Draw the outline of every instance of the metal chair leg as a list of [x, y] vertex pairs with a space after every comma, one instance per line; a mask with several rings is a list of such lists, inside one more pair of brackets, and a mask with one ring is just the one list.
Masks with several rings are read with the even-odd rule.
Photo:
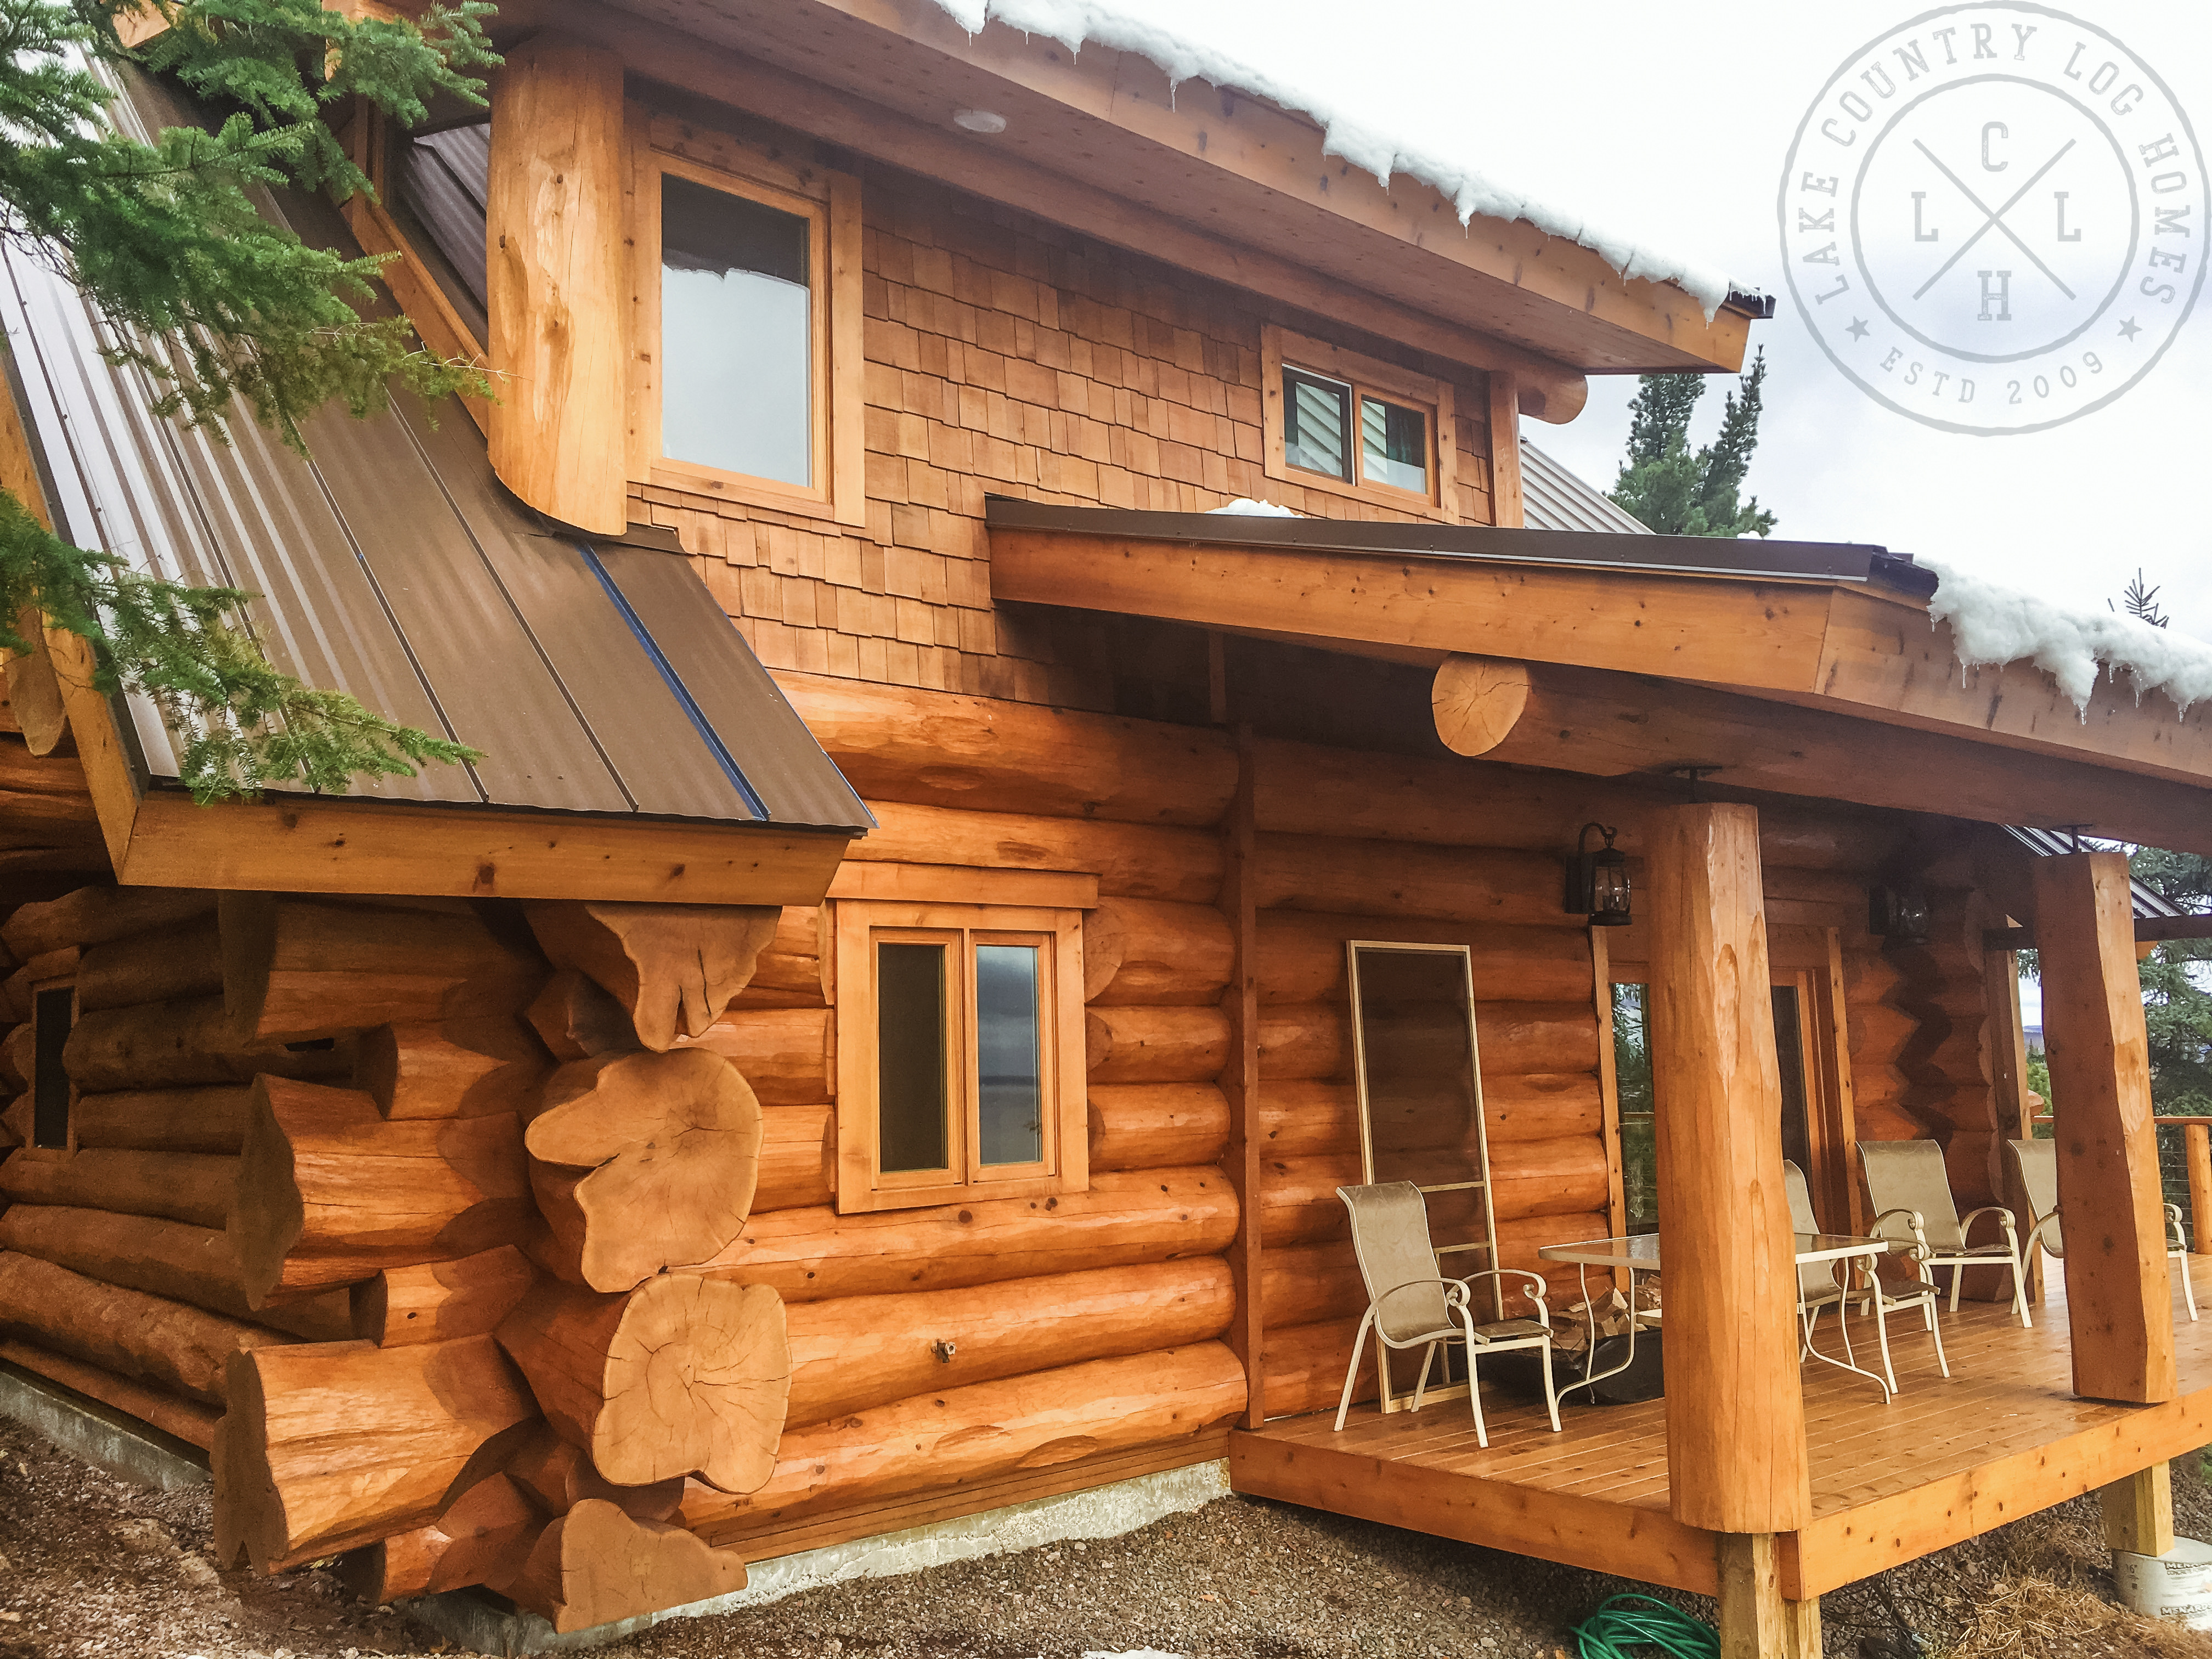
[[2194, 1322], [2199, 1319], [2198, 1311], [2193, 1291], [2188, 1253], [2185, 1249], [2178, 1255], [2185, 1294], [2185, 1298], [2191, 1321]]
[[1425, 1385], [1440, 1344], [1431, 1341], [1425, 1350], [1423, 1360], [1415, 1389], [1412, 1409], [1417, 1413], [1424, 1407], [1425, 1395]]
[[1931, 1319], [1927, 1325], [1938, 1356], [1939, 1369], [1942, 1376], [1948, 1380], [1950, 1376], [1940, 1330], [1940, 1322]]
[[1462, 1320], [1466, 1332], [1468, 1395], [1480, 1448], [1486, 1449], [1488, 1444], [1486, 1423], [1480, 1401], [1480, 1386], [1477, 1372], [1477, 1347], [1471, 1319], [1462, 1305]]
[[1341, 1431], [1353, 1394], [1357, 1373], [1370, 1328], [1373, 1325], [1375, 1316], [1371, 1305], [1362, 1320], [1355, 1341], [1355, 1346], [1347, 1371], [1334, 1425], [1335, 1431]]
[[[1552, 1431], [1556, 1434], [1561, 1431], [1557, 1391], [1553, 1379], [1551, 1343], [1547, 1338], [1540, 1348], [1543, 1376]], [[1470, 1388], [1473, 1388], [1473, 1358], [1469, 1355]]]
[[1885, 1399], [1885, 1405], [1898, 1391], [1887, 1334], [1885, 1300], [1878, 1294], [1873, 1298], [1879, 1346], [1882, 1358], [1884, 1377], [1888, 1392]]
[[2033, 1328], [2033, 1322], [2025, 1294], [2024, 1266], [2021, 1255], [2016, 1246], [2012, 1249], [2011, 1264], [2014, 1285], [2014, 1306], [2024, 1328]]

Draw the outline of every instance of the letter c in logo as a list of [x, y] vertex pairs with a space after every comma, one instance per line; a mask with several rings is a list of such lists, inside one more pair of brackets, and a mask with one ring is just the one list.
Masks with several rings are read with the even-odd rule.
[[1984, 169], [1993, 173], [2005, 170], [2009, 165], [2008, 161], [1992, 160], [1990, 154], [1990, 143], [1993, 135], [2002, 138], [2008, 138], [2008, 128], [2002, 122], [1988, 122], [1982, 127], [1981, 162]]

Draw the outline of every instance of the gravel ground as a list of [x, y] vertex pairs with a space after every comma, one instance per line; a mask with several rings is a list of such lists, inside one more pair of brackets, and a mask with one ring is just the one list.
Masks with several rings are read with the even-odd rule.
[[[607, 1659], [1052, 1659], [1144, 1649], [1212, 1659], [1548, 1659], [1572, 1647], [1567, 1627], [1607, 1595], [1638, 1585], [1285, 1505], [1232, 1498], [1116, 1540], [1066, 1544], [820, 1590], [727, 1616], [672, 1622], [598, 1651]], [[307, 1571], [269, 1580], [216, 1570], [210, 1559], [208, 1490], [157, 1494], [91, 1469], [15, 1425], [0, 1420], [0, 1659], [49, 1659], [112, 1654], [136, 1659], [404, 1659], [457, 1650], [398, 1613], [360, 1606], [325, 1572]], [[1908, 1659], [1923, 1651], [1996, 1659], [2212, 1659], [2212, 1638], [2116, 1613], [2093, 1500], [2075, 1502], [1824, 1599], [1829, 1659]], [[2212, 1493], [2193, 1459], [2175, 1464], [2178, 1529], [2212, 1538]], [[1668, 1596], [1688, 1611], [1711, 1616], [1696, 1597]], [[1928, 1645], [1899, 1645], [1908, 1629]]]

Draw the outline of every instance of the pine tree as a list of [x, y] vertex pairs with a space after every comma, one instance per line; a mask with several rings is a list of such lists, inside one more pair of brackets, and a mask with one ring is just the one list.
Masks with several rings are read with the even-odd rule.
[[[483, 0], [433, 4], [416, 21], [351, 20], [301, 0], [0, 0], [0, 237], [14, 253], [45, 261], [72, 282], [107, 324], [112, 359], [143, 370], [156, 388], [154, 411], [221, 433], [239, 402], [302, 453], [301, 422], [333, 399], [361, 416], [383, 409], [392, 381], [424, 399], [491, 389], [481, 369], [422, 351], [404, 316], [362, 317], [381, 262], [309, 247], [256, 211], [254, 191], [286, 185], [344, 196], [369, 186], [323, 124], [323, 112], [359, 95], [408, 126], [441, 92], [482, 103], [483, 84], [469, 70], [497, 63], [483, 34]], [[40, 618], [91, 643], [96, 689], [148, 694], [179, 735], [184, 778], [201, 800], [253, 794], [267, 781], [341, 792], [356, 775], [410, 773], [419, 764], [469, 760], [477, 751], [380, 717], [343, 694], [312, 690], [272, 667], [241, 623], [250, 592], [163, 581], [48, 533], [21, 500], [0, 494], [0, 647], [27, 652]], [[110, 125], [108, 74], [132, 66], [170, 77], [214, 113], [215, 130], [174, 129], [142, 143]], [[166, 27], [136, 52], [121, 44], [117, 18], [154, 11]]]
[[[2161, 941], [2141, 966], [2149, 1045], [2154, 1104], [2160, 1115], [2212, 1114], [2212, 939]], [[2191, 911], [2212, 908], [2212, 857], [2139, 848], [2130, 855], [2130, 874], [2171, 902]]]
[[1744, 533], [1766, 537], [1777, 524], [1776, 514], [1759, 507], [1755, 496], [1741, 504], [1738, 498], [1757, 445], [1765, 371], [1763, 349], [1724, 404], [1722, 429], [1713, 443], [1691, 453], [1687, 442], [1687, 428], [1705, 382], [1693, 374], [1654, 374], [1641, 376], [1639, 392], [1632, 404], [1628, 449], [1610, 499], [1638, 520], [1660, 533], [1732, 538]]

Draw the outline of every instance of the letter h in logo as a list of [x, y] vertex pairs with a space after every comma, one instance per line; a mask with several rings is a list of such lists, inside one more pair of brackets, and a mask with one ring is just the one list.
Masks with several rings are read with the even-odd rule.
[[[1978, 272], [1981, 286], [1981, 307], [1977, 320], [2013, 320], [2009, 307], [2009, 283], [2012, 272], [2008, 270], [1984, 270]], [[1993, 314], [1991, 307], [1993, 301], [1996, 308]]]

